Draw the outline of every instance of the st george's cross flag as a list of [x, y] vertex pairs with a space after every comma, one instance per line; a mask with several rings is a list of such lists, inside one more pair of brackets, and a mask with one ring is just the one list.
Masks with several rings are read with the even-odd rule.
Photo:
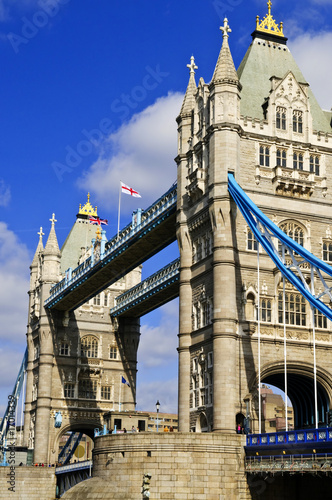
[[124, 377], [122, 375], [122, 383], [128, 385], [126, 386], [130, 387], [130, 385]]
[[137, 191], [121, 182], [121, 192], [124, 193], [125, 193], [134, 197], [141, 198], [141, 196]]
[[89, 216], [89, 218], [90, 224], [99, 225], [99, 226], [104, 225], [108, 225], [108, 220], [104, 219], [101, 219], [97, 216]]

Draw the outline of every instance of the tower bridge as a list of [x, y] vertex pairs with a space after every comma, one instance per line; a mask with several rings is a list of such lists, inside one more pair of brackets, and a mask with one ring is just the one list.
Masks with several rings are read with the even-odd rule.
[[[275, 22], [268, 1], [268, 15], [257, 22], [247, 53], [236, 71], [229, 46], [230, 27], [226, 18], [221, 29], [223, 42], [212, 78], [207, 84], [202, 77], [196, 85], [194, 57], [189, 65], [189, 81], [178, 119], [177, 183], [146, 211], [136, 211], [132, 223], [108, 242], [104, 232], [95, 233], [87, 218], [98, 213], [87, 200], [60, 251], [56, 235], [54, 216], [45, 248], [41, 237], [31, 266], [27, 342], [28, 348], [24, 435], [25, 447], [34, 450], [34, 461], [54, 464], [58, 460], [60, 439], [67, 431], [94, 435], [94, 429], [104, 427], [104, 414], [114, 411], [135, 415], [137, 359], [140, 332], [139, 317], [179, 295], [179, 329], [168, 335], [178, 335], [178, 403], [179, 433], [166, 436], [136, 435], [107, 435], [95, 438], [94, 475], [84, 490], [86, 499], [97, 487], [109, 496], [111, 473], [114, 498], [123, 494], [123, 475], [137, 488], [148, 467], [157, 471], [150, 491], [176, 497], [178, 481], [190, 499], [199, 487], [206, 498], [255, 499], [253, 475], [266, 471], [267, 464], [244, 462], [245, 437], [236, 434], [236, 426], [245, 427], [258, 440], [273, 444], [273, 421], [265, 418], [260, 389], [263, 382], [275, 385], [285, 392], [292, 402], [297, 435], [289, 426], [286, 403], [284, 438], [301, 440], [309, 428], [308, 443], [312, 434], [329, 446], [331, 434], [327, 421], [332, 402], [332, 293], [332, 112], [322, 110], [287, 46], [282, 25]], [[141, 264], [177, 238], [180, 259], [141, 283]], [[301, 486], [290, 478], [285, 489], [275, 481], [273, 488], [281, 494], [266, 491], [266, 498], [296, 499]], [[202, 463], [207, 476], [218, 467], [213, 483], [202, 486], [196, 478], [202, 475]], [[165, 487], [162, 474], [177, 478]], [[138, 494], [131, 490], [126, 497], [135, 499]], [[312, 498], [311, 482], [305, 482]], [[72, 491], [78, 494], [81, 486], [77, 484]], [[84, 241], [93, 241], [88, 249]], [[172, 455], [164, 461], [166, 451]]]

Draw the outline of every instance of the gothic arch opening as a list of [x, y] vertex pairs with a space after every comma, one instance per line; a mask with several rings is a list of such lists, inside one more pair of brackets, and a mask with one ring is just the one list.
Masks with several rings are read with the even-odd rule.
[[196, 426], [196, 432], [208, 432], [208, 425], [206, 415], [203, 413], [201, 413], [197, 419]]
[[[303, 373], [289, 369], [287, 376], [287, 388], [288, 396], [293, 406], [294, 418], [294, 429], [301, 429], [315, 426], [315, 415], [314, 409], [315, 403], [313, 374]], [[318, 420], [320, 425], [327, 425], [327, 413], [330, 407], [330, 399], [326, 389], [319, 379], [317, 381], [317, 398]], [[262, 376], [262, 383], [271, 384], [285, 392], [284, 377], [284, 373], [279, 371]]]
[[[90, 424], [76, 424], [63, 427], [56, 438], [55, 446], [54, 447], [57, 459], [56, 461], [60, 461], [59, 458], [61, 452], [68, 441], [69, 445], [65, 451], [65, 456], [75, 444], [76, 439], [80, 436], [71, 458], [70, 463], [76, 462], [82, 460], [88, 460], [92, 458], [92, 451], [94, 447], [94, 426]], [[61, 460], [63, 462], [63, 455]]]

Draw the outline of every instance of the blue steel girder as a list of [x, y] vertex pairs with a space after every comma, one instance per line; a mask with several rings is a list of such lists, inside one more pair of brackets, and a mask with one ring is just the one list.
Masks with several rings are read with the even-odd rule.
[[142, 282], [119, 296], [115, 299], [116, 305], [110, 311], [111, 316], [116, 317], [126, 316], [135, 317], [140, 317], [163, 305], [178, 296], [179, 292], [179, 275], [180, 259], [177, 259], [152, 275]]
[[45, 308], [67, 311], [75, 309], [106, 288], [167, 246], [176, 239], [175, 229], [176, 217], [176, 186], [174, 186], [150, 207], [142, 213], [142, 219], [140, 224], [136, 226], [129, 225], [120, 232], [119, 240], [116, 236], [106, 243], [105, 251], [101, 258], [94, 263], [89, 259], [72, 271], [71, 279], [66, 282], [66, 278], [52, 287], [49, 298], [45, 302]]
[[[327, 278], [323, 276], [324, 272], [328, 278], [332, 278], [332, 267], [312, 254], [307, 250], [289, 237], [265, 215], [251, 200], [237, 183], [234, 178], [233, 174], [228, 173], [228, 190], [241, 212], [252, 231], [255, 237], [287, 280], [307, 299], [312, 308], [316, 308], [330, 320], [332, 320], [332, 310], [325, 303], [320, 300], [323, 296], [327, 296], [331, 302], [332, 298], [331, 288], [326, 281]], [[315, 293], [315, 275], [322, 286], [323, 290], [318, 296]], [[286, 263], [286, 255], [290, 255], [291, 263]], [[310, 278], [310, 285], [306, 279], [309, 272]], [[303, 272], [303, 263], [306, 268], [306, 273]], [[281, 251], [277, 248], [281, 246]]]

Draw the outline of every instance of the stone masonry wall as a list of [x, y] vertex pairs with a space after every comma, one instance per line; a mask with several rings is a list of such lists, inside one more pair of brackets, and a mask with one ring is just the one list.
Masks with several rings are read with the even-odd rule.
[[236, 435], [215, 433], [157, 433], [139, 433], [134, 435], [130, 434], [103, 436], [95, 440], [93, 478], [74, 487], [63, 496], [64, 500], [81, 498], [83, 491], [85, 500], [95, 498], [96, 487], [105, 500], [110, 499], [114, 500], [121, 499], [132, 500], [142, 498], [141, 493], [143, 475], [147, 473], [151, 474], [150, 491], [150, 498], [164, 500], [246, 500], [250, 498], [243, 466], [244, 459], [243, 448], [245, 437]]
[[[14, 468], [15, 475], [12, 475], [10, 479], [7, 475], [10, 473], [10, 467], [0, 467], [0, 500], [55, 500], [56, 485], [55, 468], [38, 468], [31, 466], [22, 466]], [[9, 488], [14, 488], [14, 491], [7, 489]], [[11, 479], [11, 484], [7, 482]]]

